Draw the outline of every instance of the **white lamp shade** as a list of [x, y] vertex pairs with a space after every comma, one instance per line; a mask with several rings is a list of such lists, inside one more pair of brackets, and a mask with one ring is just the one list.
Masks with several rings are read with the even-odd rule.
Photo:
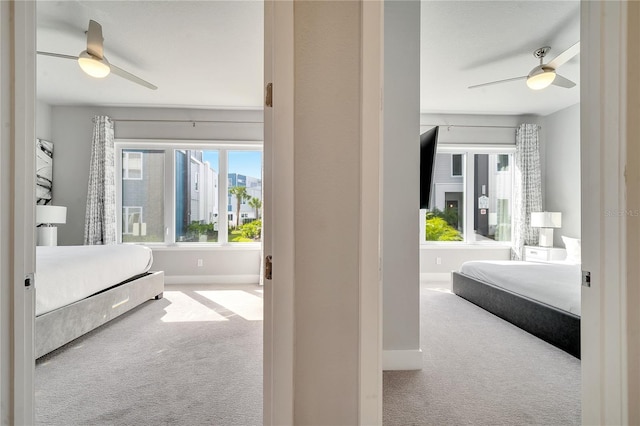
[[36, 224], [62, 224], [66, 223], [66, 218], [67, 208], [62, 206], [42, 205], [36, 205]]
[[561, 212], [531, 212], [531, 227], [540, 228], [561, 228]]

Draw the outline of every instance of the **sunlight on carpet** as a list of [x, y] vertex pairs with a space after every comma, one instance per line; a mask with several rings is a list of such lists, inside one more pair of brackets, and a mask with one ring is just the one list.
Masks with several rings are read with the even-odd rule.
[[196, 291], [196, 293], [224, 307], [245, 319], [251, 321], [261, 321], [263, 318], [263, 299], [244, 291], [236, 290], [227, 290], [213, 291], [209, 290], [207, 291]]
[[452, 289], [446, 288], [435, 287], [431, 288], [425, 288], [426, 291], [434, 291], [444, 293], [448, 293], [453, 294], [451, 290]]
[[177, 291], [164, 291], [164, 298], [171, 303], [165, 309], [166, 314], [161, 319], [162, 322], [182, 322], [205, 321], [228, 321], [228, 319], [216, 312], [216, 311], [194, 299], [183, 292]]

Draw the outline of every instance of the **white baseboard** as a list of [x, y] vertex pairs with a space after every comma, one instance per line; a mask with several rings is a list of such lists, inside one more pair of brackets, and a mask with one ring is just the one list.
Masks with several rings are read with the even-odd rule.
[[422, 370], [422, 352], [420, 348], [416, 350], [383, 350], [382, 361], [384, 371], [399, 370]]
[[165, 284], [245, 284], [259, 284], [260, 275], [257, 274], [253, 275], [165, 275]]
[[445, 272], [443, 273], [421, 273], [420, 276], [420, 280], [423, 281], [446, 281], [450, 279], [451, 279], [451, 272]]

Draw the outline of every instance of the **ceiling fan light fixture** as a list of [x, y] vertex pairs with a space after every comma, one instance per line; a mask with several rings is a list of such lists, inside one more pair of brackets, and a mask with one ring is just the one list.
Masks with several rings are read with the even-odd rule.
[[552, 84], [556, 76], [555, 70], [550, 68], [544, 67], [536, 67], [529, 75], [526, 82], [528, 87], [533, 90], [540, 90], [545, 88]]
[[86, 51], [81, 52], [78, 58], [79, 65], [84, 72], [93, 77], [98, 78], [103, 78], [110, 74], [110, 67], [108, 62], [105, 57], [99, 58], [89, 53], [85, 50]]

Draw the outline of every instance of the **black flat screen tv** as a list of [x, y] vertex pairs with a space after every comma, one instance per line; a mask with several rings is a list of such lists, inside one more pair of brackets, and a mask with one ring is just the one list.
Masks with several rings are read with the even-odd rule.
[[420, 209], [429, 209], [433, 206], [430, 205], [433, 184], [437, 143], [439, 127], [437, 126], [432, 129], [420, 135]]

